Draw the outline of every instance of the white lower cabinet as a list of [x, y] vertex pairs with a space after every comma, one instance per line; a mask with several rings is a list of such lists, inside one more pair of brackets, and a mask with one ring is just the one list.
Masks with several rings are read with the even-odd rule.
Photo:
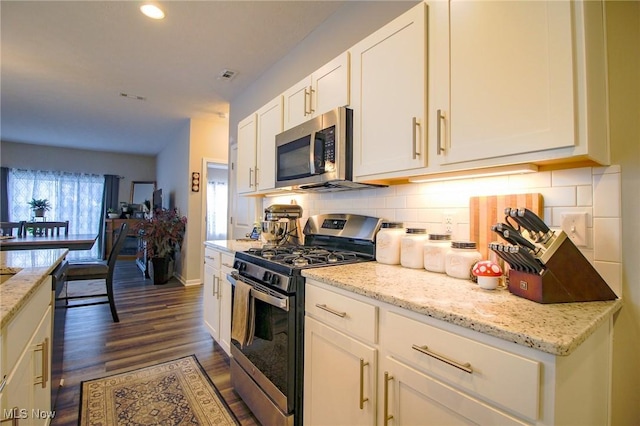
[[231, 285], [226, 276], [233, 268], [234, 255], [209, 247], [205, 247], [204, 271], [203, 308], [203, 317], [205, 326], [213, 338], [227, 354], [230, 354], [231, 316], [231, 302], [232, 294]]
[[52, 419], [51, 406], [51, 341], [52, 336], [51, 277], [48, 277], [14, 319], [3, 328], [0, 337], [2, 341], [2, 365], [0, 381], [6, 380], [0, 392], [0, 420], [5, 421], [13, 419], [20, 425], [48, 425]]
[[376, 360], [377, 350], [308, 316], [305, 322], [305, 353], [304, 424], [311, 425], [375, 425], [376, 388], [375, 384]]
[[468, 425], [482, 424], [519, 425], [527, 424], [512, 417], [442, 382], [391, 357], [386, 357], [381, 361], [382, 380], [381, 384], [383, 394], [380, 414], [382, 423], [386, 425]]
[[305, 336], [304, 425], [330, 425], [363, 424], [387, 426], [429, 424], [437, 425], [498, 424], [503, 425], [608, 424], [610, 398], [611, 322], [605, 322], [583, 343], [568, 356], [557, 356], [500, 339], [419, 314], [307, 278], [305, 285]]

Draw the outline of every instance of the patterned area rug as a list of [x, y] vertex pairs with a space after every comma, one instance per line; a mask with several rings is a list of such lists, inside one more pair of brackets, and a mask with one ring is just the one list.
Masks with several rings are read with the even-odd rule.
[[82, 382], [79, 425], [100, 425], [104, 426], [121, 425], [238, 425], [239, 423], [193, 354], [180, 359], [107, 377]]

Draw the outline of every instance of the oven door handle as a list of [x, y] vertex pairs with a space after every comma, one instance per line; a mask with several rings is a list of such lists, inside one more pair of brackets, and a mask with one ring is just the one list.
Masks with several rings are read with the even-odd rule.
[[[268, 304], [288, 312], [289, 308], [288, 298], [281, 298], [267, 294], [261, 291], [257, 290], [252, 286], [251, 292], [251, 296]], [[251, 284], [242, 279], [235, 273], [230, 273], [232, 274], [227, 274], [227, 278], [232, 285], [235, 286], [237, 279], [249, 285]]]

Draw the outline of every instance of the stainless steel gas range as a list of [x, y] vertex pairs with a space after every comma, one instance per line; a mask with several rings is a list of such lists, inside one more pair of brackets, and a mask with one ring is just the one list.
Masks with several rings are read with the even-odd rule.
[[375, 260], [375, 238], [383, 219], [368, 216], [345, 214], [327, 214], [309, 217], [304, 229], [304, 245], [284, 246], [269, 246], [236, 253], [234, 265], [235, 270], [229, 278], [234, 285], [234, 309], [241, 309], [235, 299], [236, 287], [250, 285], [251, 312], [249, 320], [251, 332], [248, 341], [242, 342], [232, 338], [231, 355], [231, 384], [263, 425], [302, 425], [304, 322], [304, 278], [300, 273], [304, 269]]

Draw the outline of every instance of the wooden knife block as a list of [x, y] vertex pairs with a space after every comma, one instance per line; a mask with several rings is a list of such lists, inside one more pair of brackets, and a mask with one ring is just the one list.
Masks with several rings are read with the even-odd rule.
[[510, 269], [508, 288], [512, 294], [540, 303], [559, 303], [616, 300], [617, 296], [569, 238], [562, 238], [556, 247], [551, 246], [548, 250], [554, 250], [552, 255], [545, 263], [547, 268], [542, 275], [527, 273]]

